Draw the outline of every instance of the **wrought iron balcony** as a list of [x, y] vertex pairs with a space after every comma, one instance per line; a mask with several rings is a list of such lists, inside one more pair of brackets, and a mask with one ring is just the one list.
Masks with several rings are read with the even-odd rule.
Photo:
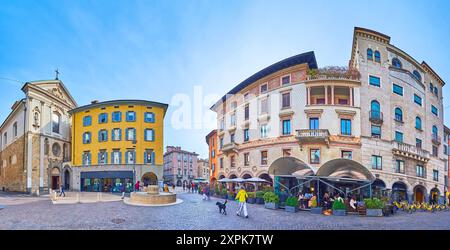
[[395, 141], [393, 141], [393, 154], [401, 156], [406, 157], [423, 162], [428, 162], [430, 158], [430, 153], [427, 151], [413, 145], [408, 144]]
[[441, 137], [435, 134], [432, 134], [432, 143], [436, 145], [440, 145], [442, 140], [441, 141]]
[[374, 110], [370, 110], [369, 113], [369, 120], [373, 123], [378, 124], [382, 124], [383, 122], [383, 113], [379, 111]]
[[329, 129], [299, 129], [298, 131], [297, 129], [297, 134], [296, 138], [299, 142], [301, 144], [307, 142], [305, 143], [312, 142], [323, 142], [327, 144], [328, 145], [329, 144], [329, 140], [330, 134], [328, 130]]

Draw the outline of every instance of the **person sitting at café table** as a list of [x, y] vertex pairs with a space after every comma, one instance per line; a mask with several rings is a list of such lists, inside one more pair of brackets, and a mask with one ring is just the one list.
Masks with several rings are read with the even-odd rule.
[[336, 193], [334, 197], [333, 201], [340, 200], [338, 201], [344, 202], [343, 198], [338, 194], [340, 193]]
[[308, 202], [308, 206], [309, 208], [313, 207], [317, 207], [317, 195], [316, 197], [315, 193], [313, 193], [311, 198], [310, 198]]
[[305, 198], [305, 197], [303, 193], [304, 192], [300, 192], [298, 198], [299, 203], [300, 207], [301, 208], [305, 208], [305, 202], [304, 204]]
[[322, 200], [322, 208], [323, 206], [326, 210], [331, 209], [332, 205], [331, 207], [331, 200], [329, 195], [328, 192], [325, 192]]
[[350, 200], [349, 204], [352, 210], [356, 210], [357, 208], [357, 204], [356, 197], [354, 196], [352, 196]]

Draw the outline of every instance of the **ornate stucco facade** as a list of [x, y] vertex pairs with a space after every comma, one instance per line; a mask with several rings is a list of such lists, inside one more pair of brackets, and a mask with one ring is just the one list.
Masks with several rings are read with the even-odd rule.
[[272, 181], [274, 176], [268, 173], [270, 166], [278, 159], [285, 157], [295, 157], [316, 172], [326, 163], [338, 158], [346, 158], [364, 166], [376, 179], [376, 184], [393, 192], [395, 197], [418, 201], [427, 200], [436, 193], [442, 195], [445, 187], [447, 156], [444, 152], [442, 88], [445, 84], [426, 62], [419, 63], [407, 54], [391, 44], [388, 36], [364, 28], [355, 28], [350, 62], [344, 73], [328, 72], [324, 74], [319, 70], [313, 52], [301, 54], [276, 63], [258, 72], [235, 87], [211, 108], [217, 115], [217, 138], [218, 142], [217, 165], [217, 178], [259, 177]]
[[76, 103], [60, 79], [28, 82], [21, 88], [25, 94], [25, 98], [15, 103], [12, 107], [12, 111], [0, 127], [0, 131], [2, 136], [1, 151], [0, 187], [6, 190], [32, 193], [37, 194], [58, 188], [60, 184], [65, 184], [63, 178], [63, 163], [70, 160], [71, 135], [70, 130], [71, 118], [68, 111], [76, 107]]

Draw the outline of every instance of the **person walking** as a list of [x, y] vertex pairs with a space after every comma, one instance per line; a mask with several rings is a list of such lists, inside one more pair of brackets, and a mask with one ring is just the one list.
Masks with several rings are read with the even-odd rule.
[[175, 185], [176, 184], [172, 183], [172, 193], [175, 193]]
[[140, 181], [138, 180], [135, 185], [135, 192], [138, 192], [140, 189]]
[[61, 197], [61, 196], [65, 197], [64, 187], [61, 183], [60, 188], [60, 192], [59, 196]]
[[182, 186], [183, 186], [183, 191], [187, 190], [186, 189], [186, 186], [184, 182]]
[[210, 199], [210, 190], [211, 190], [209, 185], [206, 185], [205, 191], [207, 196], [207, 200], [209, 201]]
[[246, 204], [246, 200], [248, 197], [248, 195], [243, 186], [241, 186], [240, 190], [236, 196], [236, 198], [235, 199], [239, 201], [239, 207], [237, 212], [237, 216], [241, 216], [242, 212], [244, 216], [246, 218], [248, 218], [248, 216]]

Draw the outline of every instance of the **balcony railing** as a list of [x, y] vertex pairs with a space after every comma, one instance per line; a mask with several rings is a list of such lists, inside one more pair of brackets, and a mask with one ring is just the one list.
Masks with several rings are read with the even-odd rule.
[[395, 141], [393, 141], [393, 152], [394, 154], [406, 157], [424, 162], [428, 161], [430, 157], [430, 153], [427, 151], [413, 145]]
[[378, 124], [382, 124], [383, 122], [383, 113], [379, 111], [374, 110], [370, 110], [369, 113], [369, 120], [374, 123]]
[[436, 145], [440, 145], [442, 140], [441, 141], [441, 137], [435, 134], [432, 134], [432, 143]]
[[296, 131], [298, 132], [296, 137], [299, 142], [299, 143], [310, 142], [325, 142], [328, 146], [329, 142], [329, 138], [330, 134], [328, 129], [300, 129]]
[[352, 80], [356, 81], [361, 79], [357, 76], [349, 75], [331, 75], [323, 74], [319, 74], [317, 75], [307, 75], [307, 79], [308, 81], [311, 80]]
[[236, 142], [230, 142], [232, 143], [224, 144], [221, 149], [223, 153], [228, 154], [228, 153], [233, 152], [237, 153], [238, 151], [238, 144], [234, 143]]

